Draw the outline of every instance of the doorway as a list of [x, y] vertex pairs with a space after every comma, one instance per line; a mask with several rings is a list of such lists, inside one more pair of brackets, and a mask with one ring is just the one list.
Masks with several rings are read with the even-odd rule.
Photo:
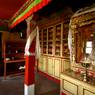
[[4, 71], [3, 66], [3, 65], [2, 52], [2, 33], [0, 31], [0, 75], [3, 75], [3, 69]]
[[2, 38], [2, 33], [0, 33], [0, 63], [1, 65], [2, 55], [2, 39], [1, 36]]

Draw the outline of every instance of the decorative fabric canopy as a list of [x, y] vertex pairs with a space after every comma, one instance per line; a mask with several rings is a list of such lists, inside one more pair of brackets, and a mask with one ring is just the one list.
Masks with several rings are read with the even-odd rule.
[[79, 10], [71, 17], [69, 25], [69, 31], [68, 40], [68, 44], [70, 52], [70, 58], [71, 64], [75, 59], [74, 60], [75, 57], [75, 46], [74, 48], [75, 44], [74, 39], [74, 34], [78, 32], [78, 28], [83, 26], [88, 25], [95, 23], [95, 5], [92, 5], [92, 6], [84, 8], [83, 8]]
[[25, 19], [35, 12], [36, 12], [43, 7], [48, 4], [51, 0], [35, 0], [28, 6], [27, 7], [20, 15], [19, 15], [14, 19], [13, 20], [12, 22], [11, 20], [9, 27], [12, 28], [18, 24]]
[[89, 7], [83, 8], [79, 10], [72, 16], [71, 21], [71, 28], [75, 28], [80, 27], [86, 25], [88, 25], [92, 23], [95, 23], [95, 4]]

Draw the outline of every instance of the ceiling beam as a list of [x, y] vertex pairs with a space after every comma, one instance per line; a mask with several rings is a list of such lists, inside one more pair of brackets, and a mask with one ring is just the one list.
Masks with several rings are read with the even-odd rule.
[[[17, 15], [12, 18], [9, 23], [9, 27], [12, 28], [18, 24], [25, 19], [35, 12], [36, 12], [44, 6], [48, 4], [51, 0], [33, 0], [31, 1], [33, 2], [29, 3], [28, 2], [24, 5], [23, 6], [18, 12]], [[30, 0], [28, 1], [30, 2]], [[30, 5], [27, 5], [28, 4]], [[26, 6], [25, 7], [25, 5], [26, 5]]]

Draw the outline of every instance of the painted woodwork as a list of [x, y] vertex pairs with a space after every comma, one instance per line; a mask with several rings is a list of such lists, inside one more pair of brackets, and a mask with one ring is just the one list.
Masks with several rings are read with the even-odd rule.
[[61, 69], [61, 59], [57, 58], [54, 58], [54, 76], [58, 78], [60, 77]]
[[[24, 52], [25, 43], [21, 42], [17, 42], [5, 41], [4, 44], [4, 51], [3, 49], [4, 53], [3, 51], [4, 56], [3, 54], [4, 62], [4, 78], [5, 80], [7, 75], [15, 74], [15, 72], [19, 74], [22, 73], [20, 69], [19, 70], [20, 67], [25, 65]], [[12, 69], [9, 69], [10, 68]]]
[[65, 90], [73, 95], [79, 95], [77, 94], [78, 90], [78, 86], [67, 81], [68, 80], [63, 80], [63, 89], [65, 89]]
[[53, 71], [54, 66], [53, 63], [53, 59], [50, 57], [48, 57], [48, 64], [47, 62], [48, 66], [48, 74], [53, 75], [54, 72]]
[[38, 66], [39, 70], [43, 70], [43, 58], [41, 54], [40, 58], [41, 57], [39, 60], [39, 62]]
[[10, 28], [12, 28], [18, 24], [25, 19], [31, 15], [35, 12], [36, 12], [43, 7], [48, 4], [51, 0], [35, 0], [32, 2], [31, 3], [23, 12], [18, 15], [17, 14], [17, 18], [16, 16], [11, 22], [10, 20]]
[[[89, 60], [90, 58], [91, 63], [91, 67], [89, 68], [88, 69], [89, 73], [90, 71], [95, 74], [95, 67], [93, 63], [95, 62], [93, 62], [94, 58], [94, 40], [95, 36], [94, 38], [95, 28], [94, 29], [95, 25], [95, 14], [94, 16], [95, 12], [95, 5], [91, 5], [93, 6], [89, 6], [89, 7], [78, 10], [71, 18], [70, 21], [70, 26], [69, 28], [72, 33], [72, 43], [71, 48], [72, 46], [72, 52], [71, 57], [72, 55], [72, 62], [71, 67], [75, 72], [77, 67], [78, 68], [79, 68], [81, 72], [81, 67], [82, 69], [82, 70], [85, 69], [80, 66], [82, 65], [80, 64], [83, 59], [88, 56]], [[88, 41], [92, 41], [92, 49], [93, 51], [89, 54], [90, 53], [86, 53], [86, 42]]]
[[42, 65], [43, 63], [42, 69], [45, 73], [46, 72], [47, 66], [47, 57], [45, 56], [43, 56], [43, 61]]
[[88, 90], [84, 89], [84, 95], [95, 95], [95, 93], [92, 92]]
[[0, 14], [0, 19], [5, 20], [3, 19], [9, 20], [15, 13], [16, 12], [20, 9], [19, 8], [28, 0], [22, 0], [24, 1], [20, 0], [18, 3], [16, 0], [12, 1], [14, 0], [9, 0], [5, 1], [7, 0], [4, 0], [0, 1], [0, 7], [1, 5]]
[[[4, 68], [3, 66], [4, 72], [4, 77], [6, 80], [6, 76], [9, 75], [14, 74], [18, 74], [22, 73], [19, 69], [20, 66], [24, 66], [25, 61], [24, 58], [24, 48], [26, 39], [21, 39], [18, 32], [13, 33], [7, 32], [9, 31], [0, 32], [2, 33], [2, 58], [4, 58]], [[8, 58], [9, 58], [9, 60], [5, 60]], [[11, 69], [14, 68], [15, 65], [15, 69]], [[11, 68], [10, 70], [7, 68]], [[13, 63], [15, 64], [12, 64]]]
[[62, 60], [61, 68], [61, 72], [66, 71], [64, 70], [70, 69], [70, 60], [68, 59], [62, 59], [61, 62]]
[[[95, 85], [92, 85], [88, 83], [84, 82], [80, 80], [79, 76], [77, 75], [74, 77], [73, 75], [71, 78], [70, 73], [72, 75], [71, 71], [68, 75], [64, 73], [63, 75], [62, 73], [60, 79], [61, 77], [61, 92], [63, 92], [67, 95], [95, 95]], [[79, 79], [77, 79], [78, 77]]]
[[[27, 25], [27, 40], [25, 48], [25, 57], [26, 61], [25, 66], [25, 74], [24, 89], [24, 95], [30, 95], [30, 94], [34, 95], [35, 93], [35, 70], [37, 70], [36, 67], [38, 60], [36, 60], [36, 55], [35, 57], [36, 53], [36, 37], [37, 29], [38, 29], [34, 23], [33, 24], [32, 17], [34, 16], [30, 16], [30, 17], [26, 19]], [[33, 25], [33, 27], [30, 26]]]
[[[69, 8], [67, 8], [68, 12], [67, 12], [69, 16], [68, 17], [67, 19], [65, 16], [66, 15], [65, 12], [63, 9], [63, 13], [53, 14], [48, 18], [43, 18], [40, 20], [36, 22], [38, 23], [40, 30], [40, 34], [39, 32], [40, 36], [39, 35], [40, 39], [40, 42], [41, 46], [40, 44], [42, 58], [41, 58], [40, 59], [39, 66], [43, 66], [38, 68], [40, 69], [38, 70], [44, 71], [43, 72], [48, 74], [49, 75], [54, 77], [55, 78], [59, 79], [60, 77], [60, 73], [64, 71], [69, 68], [70, 68], [69, 54], [68, 45], [68, 32], [69, 20], [70, 20], [69, 18], [71, 14], [68, 13], [71, 13], [71, 9]], [[41, 69], [42, 68], [44, 67], [47, 69], [45, 70]], [[62, 14], [65, 14], [65, 15], [64, 15]], [[42, 61], [40, 60], [42, 59]]]

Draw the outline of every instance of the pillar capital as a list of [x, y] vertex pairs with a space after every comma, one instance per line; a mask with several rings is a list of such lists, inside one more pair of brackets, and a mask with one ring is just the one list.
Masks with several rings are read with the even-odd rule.
[[30, 23], [33, 18], [33, 15], [29, 16], [26, 20], [27, 24], [27, 39], [29, 37], [30, 31]]
[[33, 15], [32, 15], [30, 16], [26, 19], [27, 24], [28, 23], [30, 23], [31, 19], [32, 21]]

